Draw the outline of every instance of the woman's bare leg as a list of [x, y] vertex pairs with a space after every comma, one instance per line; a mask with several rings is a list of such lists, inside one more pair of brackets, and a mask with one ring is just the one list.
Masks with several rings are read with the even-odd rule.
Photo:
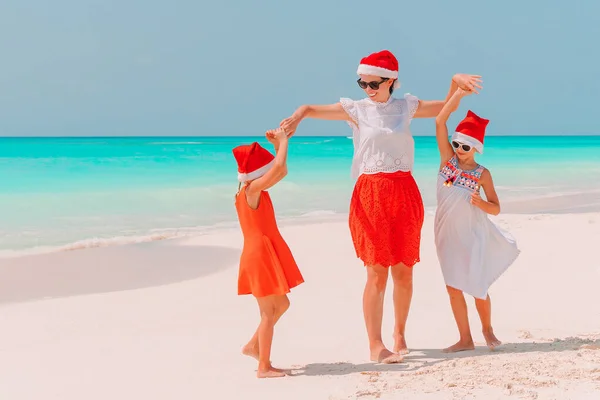
[[387, 363], [392, 363], [401, 362], [402, 358], [388, 350], [383, 343], [382, 336], [382, 325], [384, 298], [388, 275], [388, 269], [380, 265], [376, 266], [367, 266], [367, 280], [364, 291], [363, 298], [363, 312], [369, 340], [370, 356], [372, 361]]
[[469, 350], [474, 350], [474, 345], [473, 340], [471, 335], [468, 317], [467, 305], [462, 291], [448, 286], [446, 286], [449, 295], [451, 306], [458, 329], [460, 337], [459, 342], [443, 350], [443, 351], [448, 353]]
[[[250, 340], [242, 349], [242, 354], [255, 358], [258, 362], [259, 356], [258, 326], [254, 334]], [[290, 303], [288, 298], [284, 295], [284, 300], [279, 303], [276, 312], [274, 322], [276, 324], [284, 313], [289, 309]]]
[[481, 299], [475, 299], [476, 307], [479, 314], [482, 325], [482, 331], [487, 345], [490, 350], [494, 350], [494, 349], [502, 344], [500, 340], [495, 336], [491, 323], [491, 300], [489, 294], [485, 300]]
[[395, 317], [394, 338], [394, 352], [404, 355], [409, 353], [406, 343], [405, 336], [405, 329], [410, 307], [413, 291], [413, 269], [406, 266], [402, 263], [390, 267], [394, 285], [393, 297]]

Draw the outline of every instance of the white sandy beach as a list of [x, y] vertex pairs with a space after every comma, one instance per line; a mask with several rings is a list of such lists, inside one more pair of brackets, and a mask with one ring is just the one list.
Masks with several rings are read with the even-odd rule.
[[[324, 218], [282, 226], [282, 231], [296, 257], [307, 282], [291, 292], [291, 308], [277, 327], [272, 359], [276, 366], [293, 369], [292, 376], [274, 380], [255, 379], [256, 363], [238, 352], [257, 326], [258, 314], [254, 298], [236, 296], [237, 262], [243, 240], [238, 229], [217, 231], [207, 235], [156, 242], [0, 259], [0, 400], [209, 399], [416, 399], [599, 399], [600, 389], [600, 212], [557, 215], [504, 215], [495, 219], [516, 237], [522, 252], [519, 258], [491, 289], [495, 332], [507, 344], [493, 353], [485, 348], [473, 302], [469, 299], [472, 329], [479, 348], [474, 351], [446, 356], [438, 350], [458, 340], [433, 244], [433, 218], [428, 215], [423, 231], [422, 262], [415, 267], [415, 288], [407, 335], [411, 354], [400, 365], [379, 365], [369, 362], [361, 301], [365, 275], [361, 262], [355, 258], [345, 218]], [[388, 288], [384, 326], [390, 347], [393, 321], [390, 284]]]

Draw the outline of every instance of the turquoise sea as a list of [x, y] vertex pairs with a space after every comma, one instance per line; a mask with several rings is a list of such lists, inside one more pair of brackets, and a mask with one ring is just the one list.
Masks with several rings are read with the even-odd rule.
[[[265, 146], [270, 146], [263, 138], [245, 137], [133, 137], [113, 138], [95, 137], [91, 138], [0, 138], [0, 255], [61, 248], [72, 248], [155, 239], [201, 232], [213, 226], [236, 223], [233, 197], [237, 189], [236, 166], [231, 150], [234, 146], [256, 140]], [[562, 137], [493, 136], [487, 138], [485, 153], [477, 159], [490, 169], [503, 203], [525, 199], [533, 200], [551, 195], [600, 191], [600, 136]], [[288, 177], [271, 191], [279, 218], [300, 217], [347, 212], [353, 182], [350, 177], [352, 142], [348, 137], [317, 137], [295, 136], [290, 143]], [[435, 184], [438, 162], [437, 148], [433, 137], [416, 137], [416, 161], [414, 173], [423, 195], [426, 207], [435, 207]]]

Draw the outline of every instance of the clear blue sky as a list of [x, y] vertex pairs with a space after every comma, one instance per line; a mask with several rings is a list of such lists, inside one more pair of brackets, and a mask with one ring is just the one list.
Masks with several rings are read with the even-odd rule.
[[[300, 104], [337, 102], [340, 96], [358, 98], [363, 94], [356, 84], [356, 65], [363, 55], [386, 48], [394, 52], [400, 61], [401, 94], [407, 91], [424, 99], [444, 98], [452, 74], [459, 71], [484, 75], [484, 93], [470, 98], [451, 123], [456, 123], [468, 107], [490, 120], [489, 134], [581, 134], [600, 133], [597, 95], [600, 91], [600, 22], [600, 1], [529, 0], [481, 1], [379, 1], [371, 3], [346, 0], [167, 1], [145, 0], [7, 0], [0, 3], [0, 136], [80, 135], [257, 135], [276, 125]], [[349, 128], [341, 122], [309, 122], [302, 125], [298, 133], [307, 135], [350, 134]], [[414, 134], [432, 134], [433, 120], [414, 122]]]

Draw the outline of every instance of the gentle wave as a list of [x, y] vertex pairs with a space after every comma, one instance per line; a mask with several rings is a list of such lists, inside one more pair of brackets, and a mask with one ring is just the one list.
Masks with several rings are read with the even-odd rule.
[[311, 217], [328, 216], [337, 215], [339, 214], [335, 212], [330, 210], [316, 210], [318, 211], [313, 211], [302, 214], [301, 213], [301, 217]]
[[188, 236], [195, 234], [199, 234], [199, 232], [190, 233], [172, 232], [162, 232], [139, 236], [121, 236], [109, 238], [92, 238], [78, 241], [64, 245], [56, 246], [42, 246], [20, 250], [6, 250], [0, 251], [0, 258], [15, 258], [30, 255], [34, 255], [61, 252], [94, 248], [140, 243], [156, 241]]
[[294, 144], [309, 145], [316, 145], [333, 142], [336, 139], [326, 139], [319, 141], [301, 142], [297, 142]]
[[190, 145], [203, 144], [207, 144], [207, 142], [193, 141], [185, 141], [183, 142], [150, 142], [146, 144], [151, 145]]
[[[147, 232], [147, 234], [124, 236], [125, 235], [105, 238], [90, 238], [77, 241], [63, 245], [51, 246], [39, 246], [31, 248], [16, 250], [0, 250], [0, 259], [5, 258], [16, 258], [26, 256], [80, 250], [102, 247], [117, 246], [174, 239], [185, 237], [196, 236], [222, 230], [237, 229], [240, 224], [236, 221], [229, 221], [225, 222], [221, 222], [208, 226], [202, 226], [182, 228], [169, 228], [153, 229]], [[278, 218], [279, 225], [289, 225], [300, 224], [312, 221], [319, 221], [323, 219], [340, 217], [342, 215], [325, 209], [306, 213], [300, 216], [293, 216]]]

